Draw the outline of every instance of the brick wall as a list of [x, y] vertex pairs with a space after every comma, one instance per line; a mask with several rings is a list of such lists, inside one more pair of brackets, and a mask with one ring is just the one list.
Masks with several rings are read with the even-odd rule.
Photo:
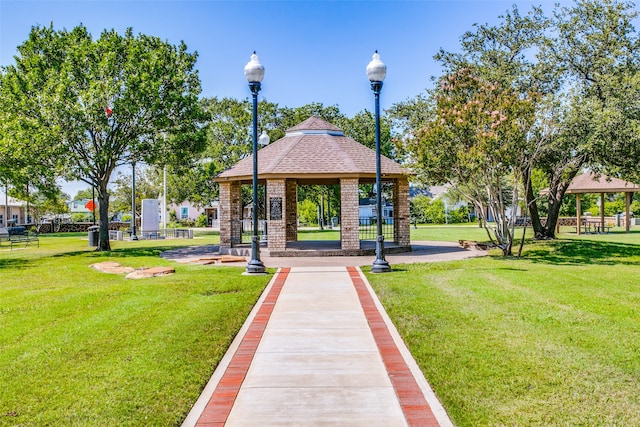
[[285, 211], [286, 217], [286, 241], [297, 241], [297, 180], [286, 180], [285, 187], [286, 185], [286, 207]]
[[219, 194], [220, 200], [220, 248], [231, 248], [234, 242], [241, 242], [241, 236], [242, 230], [239, 222], [242, 218], [241, 186], [239, 182], [221, 182]]
[[359, 180], [356, 178], [340, 178], [341, 207], [340, 217], [341, 229], [341, 248], [344, 250], [355, 250], [360, 249], [359, 230], [359, 195], [358, 188]]
[[[88, 232], [88, 227], [93, 226], [93, 223], [70, 223], [54, 224], [46, 223], [44, 224], [39, 224], [35, 227], [37, 232], [45, 234], [47, 233], [64, 232]], [[130, 222], [109, 222], [109, 230], [116, 230], [127, 229], [131, 227]], [[27, 228], [32, 227], [28, 225]], [[139, 226], [138, 222], [137, 226]]]
[[409, 184], [407, 179], [397, 179], [394, 183], [393, 197], [394, 213], [394, 240], [399, 245], [410, 245], [410, 232], [409, 189]]

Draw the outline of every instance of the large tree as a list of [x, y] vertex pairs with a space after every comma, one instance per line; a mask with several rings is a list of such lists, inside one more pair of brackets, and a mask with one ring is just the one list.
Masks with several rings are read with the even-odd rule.
[[[406, 141], [404, 149], [411, 154], [414, 169], [424, 175], [427, 184], [449, 184], [474, 205], [490, 237], [506, 256], [512, 254], [516, 208], [518, 200], [518, 183], [528, 158], [527, 132], [535, 118], [535, 110], [538, 94], [534, 92], [523, 97], [511, 87], [486, 80], [482, 73], [477, 73], [471, 68], [462, 68], [456, 72], [443, 76], [433, 94], [434, 105], [428, 122], [416, 132], [416, 136]], [[493, 226], [488, 225], [489, 218], [493, 220]]]
[[626, 178], [638, 176], [637, 159], [640, 154], [639, 120], [640, 110], [638, 103], [639, 87], [640, 45], [632, 22], [639, 15], [632, 3], [613, 0], [578, 1], [571, 7], [556, 7], [544, 36], [539, 41], [538, 61], [556, 71], [562, 85], [558, 87], [554, 100], [545, 104], [540, 116], [550, 128], [549, 139], [534, 166], [546, 176], [547, 191], [546, 196], [547, 221], [543, 223], [538, 218], [539, 196], [530, 189], [526, 194], [537, 238], [553, 238], [565, 193], [572, 179], [586, 167]]
[[[455, 53], [440, 51], [436, 56], [448, 74], [464, 68], [472, 68], [477, 75], [501, 88], [509, 88], [522, 99], [534, 91], [540, 98], [536, 106], [536, 120], [529, 122], [526, 132], [527, 149], [522, 152], [520, 172], [522, 179], [521, 185], [537, 238], [553, 238], [565, 192], [573, 177], [586, 167], [628, 177], [638, 176], [637, 159], [640, 154], [640, 80], [638, 76], [640, 45], [632, 22], [638, 15], [632, 3], [609, 0], [599, 1], [585, 0], [576, 2], [573, 7], [557, 7], [551, 18], [546, 18], [538, 7], [522, 17], [515, 6], [504, 14], [497, 26], [480, 25], [462, 36], [460, 51]], [[404, 135], [397, 139], [401, 148], [414, 139], [418, 130], [430, 122], [433, 104], [429, 93], [393, 107], [392, 114]], [[542, 197], [532, 183], [531, 176], [544, 175], [547, 192]], [[545, 199], [546, 222], [540, 216], [539, 207]]]
[[[110, 250], [108, 230], [109, 191], [107, 187], [113, 171], [120, 165], [140, 161], [150, 163], [175, 163], [204, 147], [204, 117], [198, 101], [200, 83], [195, 66], [197, 54], [188, 52], [184, 42], [176, 46], [152, 36], [134, 35], [130, 28], [122, 35], [113, 30], [104, 32], [95, 40], [83, 25], [70, 30], [55, 31], [52, 25], [48, 27], [33, 27], [28, 38], [18, 49], [14, 65], [5, 68], [1, 86], [2, 108], [6, 108], [15, 129], [28, 129], [28, 132], [14, 132], [15, 144], [23, 149], [23, 156], [32, 159], [29, 163], [56, 171], [66, 179], [82, 181], [96, 188], [100, 212], [100, 233], [99, 250]], [[46, 151], [38, 152], [32, 148], [46, 147]]]

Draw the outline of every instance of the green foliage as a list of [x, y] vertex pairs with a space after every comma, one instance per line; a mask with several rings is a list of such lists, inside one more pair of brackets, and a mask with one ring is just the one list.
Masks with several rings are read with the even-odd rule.
[[76, 223], [81, 222], [87, 222], [91, 221], [91, 214], [80, 213], [76, 212], [76, 213], [71, 214], [71, 218], [72, 222]]
[[[438, 89], [432, 93], [435, 106], [428, 126], [419, 129], [415, 138], [406, 142], [405, 150], [415, 158], [415, 168], [432, 184], [448, 183], [474, 205], [477, 212], [484, 216], [489, 210], [496, 222], [493, 232], [498, 245], [503, 249], [505, 255], [511, 254], [513, 235], [509, 228], [506, 208], [517, 200], [516, 190], [520, 171], [525, 167], [527, 146], [526, 141], [527, 130], [534, 119], [536, 96], [535, 92], [522, 97], [510, 88], [486, 80], [481, 70], [462, 68], [440, 79]], [[426, 217], [435, 222], [444, 222], [444, 208], [435, 205]], [[511, 191], [513, 195], [511, 203], [503, 196]], [[509, 185], [508, 178], [516, 182]]]
[[443, 224], [446, 222], [445, 207], [444, 203], [442, 199], [438, 198], [430, 203], [425, 212], [426, 219], [428, 223]]
[[205, 213], [201, 213], [196, 220], [195, 226], [201, 228], [207, 227], [208, 226], [207, 221], [207, 216]]
[[59, 217], [68, 213], [69, 209], [66, 203], [68, 196], [57, 189], [57, 191], [52, 191], [48, 193], [45, 193], [38, 191], [31, 193], [25, 198], [23, 200], [29, 201], [29, 213], [34, 223], [38, 223], [44, 217]]
[[465, 206], [453, 209], [446, 209], [444, 201], [440, 198], [432, 201], [428, 196], [422, 195], [418, 195], [411, 200], [410, 209], [412, 221], [417, 220], [418, 223], [451, 224], [469, 222], [469, 209]]
[[410, 200], [410, 214], [412, 222], [423, 223], [427, 223], [427, 211], [431, 204], [431, 198], [425, 195], [421, 194], [414, 197]]
[[[157, 199], [162, 192], [162, 184], [154, 169], [136, 163], [135, 198], [136, 212], [138, 216], [141, 214], [141, 205], [143, 199]], [[131, 212], [132, 194], [132, 173], [119, 171], [111, 187], [110, 194], [110, 211], [114, 213], [121, 212]]]
[[94, 193], [91, 188], [87, 188], [83, 190], [79, 190], [73, 198], [73, 200], [80, 200], [87, 199], [91, 200], [93, 197]]
[[312, 201], [308, 199], [304, 199], [299, 202], [297, 206], [298, 218], [300, 222], [305, 224], [312, 225], [318, 225], [317, 204]]
[[447, 215], [448, 213], [448, 223], [456, 224], [457, 223], [465, 223], [469, 222], [469, 210], [467, 206], [462, 206], [455, 209], [448, 210]]
[[[551, 17], [544, 16], [541, 9], [535, 7], [526, 15], [521, 15], [515, 6], [504, 14], [496, 26], [480, 25], [462, 36], [460, 50], [455, 53], [441, 51], [435, 56], [444, 66], [445, 74], [437, 80], [440, 87], [395, 106], [390, 110], [395, 128], [402, 131], [395, 141], [403, 158], [416, 161], [422, 171], [420, 180], [435, 182], [458, 181], [473, 186], [481, 182], [465, 167], [462, 174], [457, 168], [458, 152], [447, 143], [439, 153], [421, 137], [420, 132], [434, 140], [470, 141], [469, 137], [485, 131], [492, 133], [496, 124], [485, 120], [487, 113], [496, 112], [511, 122], [516, 117], [520, 129], [510, 128], [507, 140], [503, 132], [497, 139], [500, 145], [481, 150], [478, 144], [465, 147], [466, 163], [497, 177], [505, 174], [487, 167], [488, 162], [496, 164], [496, 159], [505, 167], [519, 166], [509, 172], [520, 181], [521, 189], [511, 184], [512, 194], [523, 189], [537, 237], [552, 238], [568, 183], [586, 166], [628, 180], [639, 176], [637, 161], [640, 156], [640, 67], [640, 47], [638, 34], [632, 24], [639, 14], [633, 3], [613, 0], [582, 0], [569, 7], [557, 5]], [[459, 74], [462, 69], [496, 90], [490, 92], [495, 102], [488, 96], [483, 99], [468, 97], [481, 107], [476, 108], [443, 89], [443, 85], [460, 84]], [[443, 92], [453, 119], [460, 121], [460, 126], [450, 126], [442, 112]], [[541, 189], [548, 189], [545, 197], [538, 196]], [[548, 216], [545, 225], [540, 220], [540, 214]], [[449, 165], [436, 172], [436, 165], [444, 166], [446, 161]], [[527, 107], [526, 99], [535, 101]], [[497, 187], [489, 193], [498, 195]], [[510, 110], [505, 108], [509, 103], [514, 107]], [[523, 203], [515, 199], [513, 205]]]
[[123, 35], [113, 30], [104, 32], [95, 40], [83, 25], [70, 30], [56, 31], [51, 27], [33, 27], [28, 39], [19, 47], [15, 65], [4, 68], [0, 96], [3, 114], [10, 116], [9, 126], [14, 148], [19, 148], [17, 157], [27, 164], [73, 180], [80, 180], [96, 188], [100, 210], [100, 250], [109, 250], [108, 227], [109, 196], [107, 186], [116, 167], [122, 164], [143, 160], [149, 164], [160, 163], [176, 164], [184, 161], [203, 148], [205, 119], [197, 98], [200, 91], [200, 84], [195, 65], [197, 55], [188, 53], [185, 43], [175, 46], [154, 37], [140, 34], [136, 37], [130, 28]]

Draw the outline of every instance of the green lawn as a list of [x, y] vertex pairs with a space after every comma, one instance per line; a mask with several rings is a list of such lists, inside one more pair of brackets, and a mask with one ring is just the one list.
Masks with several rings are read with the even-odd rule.
[[[450, 241], [467, 240], [488, 241], [487, 233], [483, 228], [479, 228], [476, 224], [457, 224], [455, 225], [420, 225], [416, 228], [412, 225], [410, 230], [411, 234], [411, 240], [416, 241]], [[298, 230], [298, 240], [340, 240], [340, 232], [339, 228], [320, 230], [316, 228], [306, 228]], [[521, 237], [521, 230], [516, 236]]]
[[[522, 259], [492, 256], [455, 262], [393, 266], [394, 272], [368, 277], [434, 389], [457, 426], [498, 425], [640, 425], [640, 230], [629, 235], [618, 229], [607, 235], [561, 234], [559, 241], [528, 243]], [[102, 425], [169, 426], [181, 423], [268, 281], [270, 276], [240, 276], [244, 268], [179, 264], [159, 258], [160, 251], [177, 246], [218, 243], [218, 234], [201, 232], [194, 240], [114, 242], [111, 253], [99, 253], [88, 248], [86, 234], [41, 235], [41, 246], [9, 251], [5, 242], [0, 253], [0, 425]], [[133, 281], [89, 269], [89, 264], [108, 260], [135, 267], [169, 265], [176, 267], [175, 276]], [[476, 226], [424, 226], [411, 230], [413, 240], [487, 240], [484, 231]], [[304, 239], [334, 239], [337, 231], [313, 232], [304, 230]]]
[[382, 275], [367, 275], [415, 358], [457, 426], [500, 425], [547, 425], [621, 426], [640, 425], [640, 264], [640, 233], [625, 234], [617, 230], [610, 235], [588, 235], [562, 234], [560, 240], [527, 245], [523, 259], [505, 259], [493, 256], [448, 263], [405, 265], [394, 265], [394, 272]]
[[[241, 277], [244, 268], [185, 265], [159, 258], [160, 251], [176, 246], [217, 243], [218, 237], [210, 234], [193, 240], [112, 242], [112, 253], [98, 253], [88, 248], [86, 235], [70, 234], [54, 236], [41, 235], [41, 248], [32, 247], [10, 251], [0, 248], [0, 425], [171, 426], [182, 422], [271, 276]], [[121, 275], [111, 275], [88, 268], [90, 264], [108, 260], [134, 267], [164, 265], [176, 266], [176, 275], [142, 280], [127, 280]]]

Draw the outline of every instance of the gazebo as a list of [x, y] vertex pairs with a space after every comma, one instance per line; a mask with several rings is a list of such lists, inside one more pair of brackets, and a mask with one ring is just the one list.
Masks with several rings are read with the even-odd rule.
[[[266, 226], [267, 248], [270, 256], [295, 256], [298, 230], [297, 205], [297, 185], [340, 185], [340, 243], [335, 248], [326, 246], [323, 252], [321, 243], [317, 243], [315, 255], [362, 255], [374, 252], [363, 246], [359, 233], [361, 221], [359, 217], [359, 185], [363, 183], [374, 183], [376, 174], [375, 151], [344, 135], [342, 130], [318, 117], [314, 116], [287, 130], [284, 137], [261, 149], [258, 154], [258, 182], [266, 187]], [[253, 159], [250, 155], [213, 179], [220, 184], [220, 251], [229, 253], [234, 246], [242, 246], [242, 209], [241, 186], [251, 182], [253, 174]], [[393, 185], [393, 241], [389, 242], [396, 251], [402, 250], [410, 251], [409, 178], [410, 172], [389, 158], [382, 156], [381, 161], [382, 181]]]
[[576, 226], [577, 234], [581, 234], [581, 219], [582, 215], [581, 210], [580, 195], [587, 193], [599, 193], [601, 202], [600, 205], [600, 213], [599, 224], [600, 230], [604, 230], [605, 226], [605, 217], [604, 213], [605, 197], [605, 193], [625, 193], [626, 199], [625, 225], [627, 234], [630, 232], [630, 206], [632, 193], [640, 191], [640, 187], [636, 184], [616, 178], [601, 175], [597, 176], [594, 173], [590, 172], [574, 177], [565, 194], [576, 194]]

